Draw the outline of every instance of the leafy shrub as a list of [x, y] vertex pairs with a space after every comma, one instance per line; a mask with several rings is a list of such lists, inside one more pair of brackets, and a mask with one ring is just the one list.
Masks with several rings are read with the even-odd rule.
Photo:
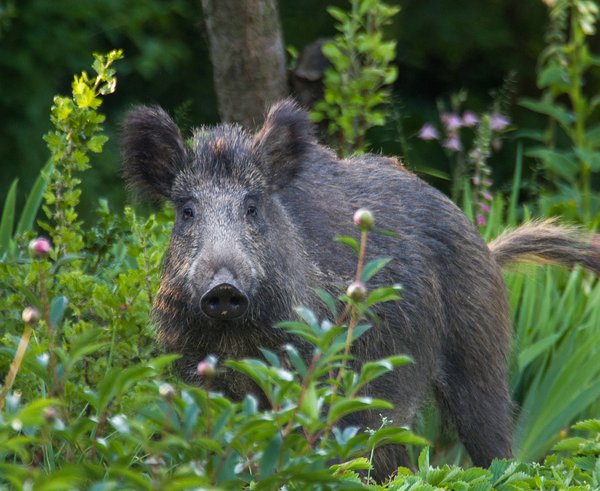
[[334, 7], [329, 7], [328, 12], [337, 21], [336, 28], [338, 32], [334, 40], [326, 43], [323, 47], [323, 53], [330, 60], [332, 67], [326, 70], [324, 78], [324, 99], [316, 104], [311, 115], [314, 121], [327, 120], [329, 134], [334, 136], [334, 143], [342, 155], [347, 155], [355, 151], [364, 151], [366, 147], [365, 134], [370, 127], [383, 125], [385, 121], [385, 112], [380, 108], [389, 98], [388, 88], [397, 78], [397, 70], [392, 64], [395, 57], [395, 41], [384, 41], [382, 29], [399, 10], [378, 0], [350, 0], [350, 12]]
[[[175, 356], [154, 357], [154, 346], [147, 316], [157, 283], [171, 215], [170, 210], [141, 221], [130, 208], [121, 217], [113, 213], [106, 202], [100, 202], [97, 226], [86, 232], [76, 218], [81, 179], [75, 174], [86, 170], [86, 152], [99, 150], [106, 139], [101, 131], [100, 96], [110, 93], [115, 87], [114, 72], [109, 67], [121, 54], [115, 51], [106, 57], [97, 56], [94, 66], [98, 76], [91, 78], [84, 74], [74, 79], [72, 99], [56, 98], [51, 117], [57, 129], [47, 136], [53, 163], [43, 205], [50, 222], [42, 225], [52, 238], [32, 241], [28, 254], [23, 246], [0, 264], [1, 313], [4, 330], [0, 364], [7, 373], [0, 396], [0, 485], [23, 489], [68, 489], [94, 486], [99, 489], [177, 489], [218, 485], [235, 490], [245, 485], [258, 489], [290, 488], [302, 489], [315, 483], [333, 490], [363, 486], [355, 470], [369, 471], [368, 454], [381, 444], [426, 444], [406, 429], [383, 426], [366, 432], [341, 425], [341, 419], [356, 411], [389, 409], [390, 403], [362, 396], [361, 389], [371, 381], [410, 360], [402, 354], [364, 364], [357, 373], [350, 369], [350, 343], [370, 328], [363, 322], [367, 306], [399, 297], [397, 288], [378, 288], [359, 301], [353, 289], [341, 297], [348, 307], [339, 314], [334, 298], [322, 291], [322, 296], [336, 314], [337, 322], [316, 319], [310, 310], [298, 309], [302, 322], [288, 322], [281, 325], [315, 346], [307, 365], [293, 346], [286, 346], [286, 359], [264, 350], [264, 360], [225, 361], [226, 365], [251, 377], [266, 395], [271, 407], [260, 412], [256, 398], [250, 395], [238, 404], [210, 391], [211, 374], [219, 368], [212, 359], [201, 361], [198, 370], [207, 383], [205, 388], [188, 387], [171, 378], [168, 369]], [[363, 264], [368, 230], [362, 229], [360, 247], [352, 237], [344, 240], [359, 252], [357, 278], [366, 281], [386, 263], [378, 260]]]
[[600, 11], [596, 2], [585, 0], [559, 0], [555, 2], [547, 2], [550, 10], [551, 26], [547, 37], [548, 45], [539, 58], [537, 86], [544, 91], [540, 100], [524, 99], [520, 102], [525, 107], [548, 117], [547, 129], [527, 131], [525, 135], [539, 141], [540, 145], [528, 150], [527, 155], [538, 159], [549, 180], [555, 181], [555, 186], [542, 194], [542, 206], [546, 213], [560, 213], [587, 223], [600, 212], [600, 195], [592, 189], [592, 178], [600, 172], [600, 128], [597, 117], [597, 110], [600, 100], [597, 94], [585, 83], [600, 66], [600, 57], [591, 53], [587, 40], [595, 33]]

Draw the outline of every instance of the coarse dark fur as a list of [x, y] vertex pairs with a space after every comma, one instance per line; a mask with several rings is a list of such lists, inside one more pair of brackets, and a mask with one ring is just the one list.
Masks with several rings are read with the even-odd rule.
[[[153, 309], [159, 340], [165, 349], [184, 354], [178, 366], [185, 380], [198, 384], [197, 363], [210, 353], [222, 358], [260, 357], [259, 346], [277, 350], [289, 340], [283, 330], [271, 328], [278, 321], [292, 318], [294, 306], [305, 305], [324, 315], [314, 292], [315, 286], [334, 291], [352, 280], [356, 260], [351, 250], [333, 241], [335, 236], [356, 235], [351, 218], [359, 207], [371, 209], [380, 227], [396, 232], [394, 236], [370, 234], [367, 259], [385, 256], [394, 258], [372, 285], [402, 284], [402, 300], [379, 307], [379, 322], [352, 347], [358, 362], [406, 352], [416, 360], [369, 385], [370, 394], [391, 400], [395, 407], [390, 416], [395, 424], [410, 424], [427, 394], [433, 393], [447, 418], [453, 422], [475, 465], [487, 466], [493, 458], [511, 456], [512, 409], [507, 386], [507, 360], [511, 336], [508, 305], [500, 266], [516, 259], [533, 256], [571, 266], [576, 262], [600, 272], [599, 247], [586, 245], [574, 231], [546, 223], [527, 225], [495, 241], [488, 247], [463, 213], [445, 196], [402, 167], [397, 160], [376, 155], [365, 155], [343, 160], [315, 141], [306, 113], [289, 100], [272, 107], [261, 131], [252, 136], [233, 124], [197, 129], [189, 149], [171, 118], [159, 107], [140, 107], [132, 110], [124, 121], [122, 147], [124, 175], [129, 185], [153, 199], [168, 199], [175, 205], [176, 217], [159, 289]], [[200, 307], [200, 299], [219, 271], [230, 271], [249, 301], [248, 311], [241, 318], [225, 321], [208, 317]], [[214, 387], [237, 399], [257, 390], [246, 377], [230, 372], [216, 379]], [[375, 476], [385, 479], [403, 459], [402, 449], [389, 447], [375, 455]], [[374, 412], [358, 413], [355, 423], [378, 428], [380, 416]]]

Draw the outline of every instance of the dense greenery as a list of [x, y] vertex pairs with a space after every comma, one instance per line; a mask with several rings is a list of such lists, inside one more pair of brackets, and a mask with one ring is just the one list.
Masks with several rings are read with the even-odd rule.
[[[17, 203], [22, 203], [47, 155], [46, 147], [39, 137], [50, 129], [47, 112], [54, 95], [68, 91], [69, 75], [87, 69], [90, 53], [122, 48], [126, 56], [119, 64], [120, 88], [104, 109], [107, 116], [106, 132], [110, 138], [102, 154], [92, 155], [92, 168], [83, 185], [81, 217], [92, 222], [98, 198], [108, 198], [119, 209], [126, 197], [118, 175], [116, 133], [124, 111], [134, 103], [158, 103], [174, 114], [183, 128], [216, 122], [217, 114], [209, 56], [202, 24], [202, 12], [198, 0], [148, 1], [142, 3], [130, 0], [0, 0], [0, 74], [2, 85], [0, 100], [0, 195], [6, 193], [13, 177], [19, 177]], [[370, 131], [368, 141], [375, 150], [406, 157], [413, 169], [450, 173], [449, 165], [442, 152], [433, 146], [423, 144], [413, 137], [422, 123], [434, 118], [437, 99], [449, 100], [450, 95], [464, 89], [468, 90], [470, 109], [482, 113], [489, 107], [489, 93], [501, 86], [507, 73], [515, 71], [517, 95], [535, 95], [535, 61], [542, 49], [547, 21], [546, 8], [540, 0], [507, 0], [488, 2], [477, 0], [400, 0], [389, 3], [402, 8], [384, 30], [387, 40], [396, 40], [397, 48], [393, 66], [397, 67], [398, 77], [391, 88], [393, 105], [385, 127]], [[279, 0], [285, 43], [299, 50], [319, 37], [334, 37], [336, 20], [327, 13], [324, 5], [347, 9], [348, 0]], [[500, 185], [512, 176], [510, 147], [490, 162]], [[512, 119], [522, 128], [532, 127], [540, 121], [531, 112], [516, 106], [511, 98]], [[439, 187], [449, 188], [447, 181], [426, 174]], [[536, 193], [536, 187], [527, 186], [528, 193]], [[598, 38], [587, 39], [597, 46]], [[528, 161], [525, 178], [530, 176]]]
[[[331, 311], [330, 319], [316, 319], [312, 312], [299, 308], [299, 320], [273, 328], [290, 330], [314, 345], [314, 356], [307, 364], [290, 345], [283, 358], [265, 350], [263, 360], [198, 360], [205, 388], [186, 386], [170, 373], [174, 357], [159, 354], [148, 317], [173, 216], [169, 207], [143, 218], [134, 209], [100, 199], [88, 226], [80, 218], [86, 182], [95, 180], [90, 164], [94, 155], [112, 155], [103, 148], [114, 122], [100, 112], [117, 95], [114, 64], [127, 73], [142, 57], [120, 63], [120, 51], [93, 58], [93, 75], [83, 72], [72, 80], [70, 97], [54, 97], [50, 118], [53, 128], [44, 136], [51, 155], [24, 197], [13, 180], [6, 194], [0, 224], [0, 369], [0, 489], [334, 489], [366, 488], [403, 490], [600, 489], [600, 366], [597, 361], [600, 338], [600, 281], [579, 268], [571, 272], [551, 268], [510, 271], [506, 276], [515, 325], [515, 348], [511, 363], [511, 386], [516, 406], [515, 461], [495, 461], [489, 469], [468, 468], [464, 451], [442, 427], [434, 407], [427, 407], [413, 431], [393, 427], [383, 418], [381, 426], [365, 432], [339, 426], [340, 417], [356, 411], [389, 407], [387, 402], [363, 398], [358, 391], [364, 384], [411, 360], [401, 355], [365, 364], [358, 373], [349, 368], [349, 344], [369, 328], [365, 313], [372, 304], [398, 298], [398, 288], [375, 289], [362, 298], [351, 288], [339, 298], [348, 307], [339, 313], [331, 293], [319, 292]], [[504, 90], [467, 117], [468, 97], [457, 91], [447, 104], [439, 103], [439, 123], [419, 133], [424, 140], [439, 140], [450, 166], [461, 206], [487, 239], [527, 218], [560, 210], [590, 228], [600, 221], [593, 186], [600, 154], [594, 94], [590, 86], [597, 64], [590, 41], [600, 14], [593, 1], [559, 0], [550, 6], [551, 28], [538, 67], [539, 92], [521, 104], [548, 117], [547, 129], [522, 131], [508, 113]], [[251, 395], [238, 404], [210, 391], [210, 380], [223, 363], [252, 377], [267, 395], [271, 407], [262, 412]], [[408, 444], [415, 469], [400, 468], [397, 476], [379, 487], [370, 480], [369, 461], [376, 446], [392, 442]], [[546, 145], [530, 147], [529, 140], [519, 140], [509, 192], [493, 189], [491, 155], [499, 149], [499, 139], [513, 129]], [[369, 4], [386, 19], [396, 12], [370, 0], [354, 0], [354, 15], [331, 9], [341, 28], [352, 31], [345, 42], [369, 39], [370, 47], [385, 46], [384, 66], [395, 46], [378, 33], [360, 33], [360, 15]], [[523, 203], [524, 154], [539, 157], [542, 167], [560, 178], [556, 183], [540, 179], [527, 185], [541, 196]], [[356, 237], [343, 240], [357, 252], [357, 278], [366, 283], [386, 262], [377, 260], [363, 265], [364, 246], [368, 247], [369, 226], [360, 228]], [[10, 2], [0, 2], [0, 36], [8, 36], [26, 16]], [[139, 31], [129, 31], [146, 50], [152, 45], [141, 26], [159, 5], [151, 2], [139, 12]], [[364, 147], [352, 124], [336, 119], [344, 146]], [[392, 104], [377, 107], [383, 117], [397, 123], [401, 141], [408, 141]], [[366, 55], [352, 71], [358, 82], [374, 65]], [[334, 73], [325, 80], [334, 97], [345, 96]], [[329, 48], [343, 70], [347, 51]], [[190, 4], [172, 2], [173, 11], [189, 13]], [[90, 8], [114, 13], [119, 9], [90, 2]], [[158, 54], [151, 75], [164, 67], [164, 54]], [[391, 81], [395, 72], [376, 68]], [[39, 1], [36, 8], [49, 9], [51, 4]], [[367, 96], [356, 99], [371, 109]], [[402, 15], [417, 8], [408, 2]], [[416, 161], [420, 146], [410, 146]], [[365, 120], [363, 130], [379, 122]]]

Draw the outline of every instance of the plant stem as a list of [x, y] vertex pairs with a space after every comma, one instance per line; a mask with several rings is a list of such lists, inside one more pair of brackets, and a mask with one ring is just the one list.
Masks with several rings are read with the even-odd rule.
[[6, 397], [13, 384], [20, 367], [32, 334], [32, 327], [28, 324], [26, 324], [22, 335], [13, 361], [11, 365], [2, 390], [0, 394], [0, 410], [3, 409]]

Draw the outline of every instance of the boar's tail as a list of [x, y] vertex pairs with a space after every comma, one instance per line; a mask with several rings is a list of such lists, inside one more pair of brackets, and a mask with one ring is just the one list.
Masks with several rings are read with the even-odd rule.
[[574, 227], [558, 225], [553, 220], [531, 222], [511, 231], [506, 232], [488, 244], [493, 257], [498, 263], [502, 267], [512, 262], [529, 262], [558, 264], [571, 268], [578, 264], [600, 275], [600, 234], [586, 234]]

